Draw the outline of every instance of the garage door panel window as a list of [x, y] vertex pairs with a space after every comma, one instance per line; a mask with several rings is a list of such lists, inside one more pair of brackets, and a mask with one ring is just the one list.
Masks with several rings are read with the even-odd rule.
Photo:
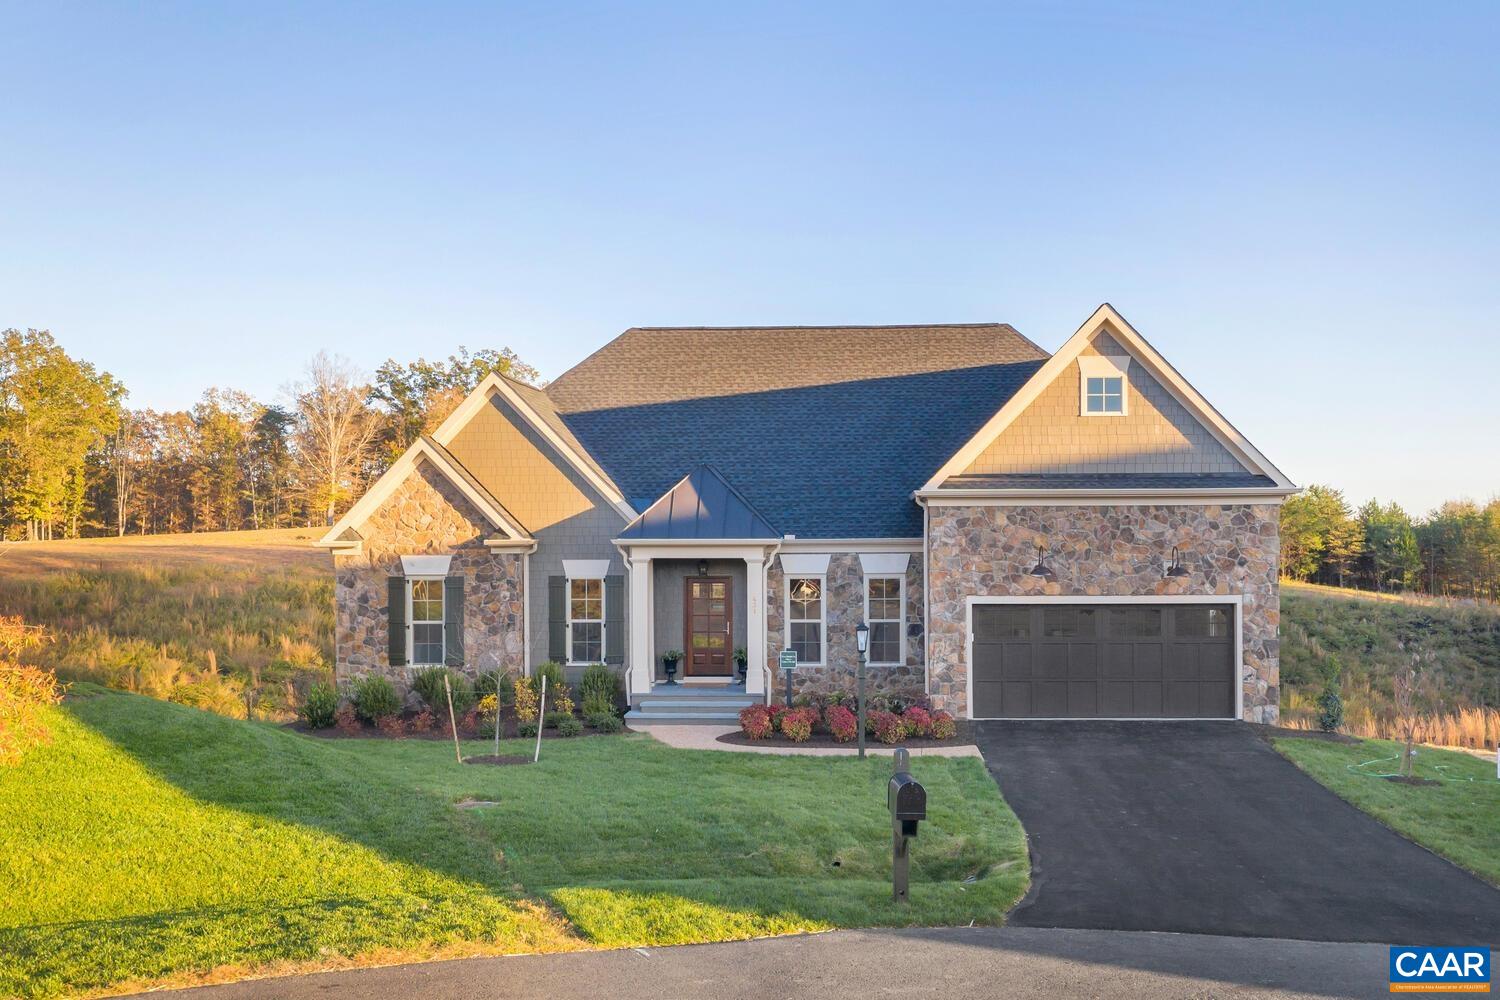
[[1093, 608], [1071, 607], [1049, 607], [1044, 609], [1042, 635], [1049, 638], [1088, 637], [1095, 635], [1094, 624], [1097, 612]]
[[1122, 638], [1152, 638], [1162, 636], [1162, 609], [1146, 607], [1127, 607], [1125, 608], [1112, 608], [1107, 611], [1109, 636]]
[[1230, 634], [1230, 615], [1226, 610], [1217, 608], [1177, 608], [1175, 615], [1175, 628], [1174, 633], [1177, 638], [1224, 638]]
[[981, 605], [974, 608], [974, 628], [976, 641], [993, 641], [1007, 639], [1031, 639], [1032, 608], [1022, 605]]

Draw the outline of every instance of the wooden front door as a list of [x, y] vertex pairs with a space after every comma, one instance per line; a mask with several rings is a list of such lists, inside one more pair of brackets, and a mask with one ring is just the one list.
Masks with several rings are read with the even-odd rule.
[[685, 676], [729, 677], [733, 671], [732, 648], [732, 579], [722, 577], [686, 577], [685, 582], [684, 636], [685, 648]]

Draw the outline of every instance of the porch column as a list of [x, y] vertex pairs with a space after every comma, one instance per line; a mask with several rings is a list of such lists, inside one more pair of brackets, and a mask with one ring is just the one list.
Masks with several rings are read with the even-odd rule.
[[653, 673], [650, 650], [651, 625], [650, 592], [649, 585], [652, 571], [651, 558], [632, 557], [629, 561], [630, 587], [629, 613], [630, 617], [628, 671], [630, 679], [628, 691], [632, 696], [650, 693]]
[[747, 611], [746, 634], [746, 649], [749, 666], [746, 678], [746, 694], [764, 697], [765, 691], [765, 647], [766, 621], [765, 602], [766, 598], [764, 557], [746, 557], [746, 607]]

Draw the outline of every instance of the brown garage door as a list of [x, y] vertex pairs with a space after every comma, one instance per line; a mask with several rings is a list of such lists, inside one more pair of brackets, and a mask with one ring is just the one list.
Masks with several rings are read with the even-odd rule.
[[1185, 604], [1067, 605], [1063, 604], [974, 604], [972, 612], [973, 717], [982, 718], [1224, 718], [1235, 716], [1234, 611], [1233, 605]]

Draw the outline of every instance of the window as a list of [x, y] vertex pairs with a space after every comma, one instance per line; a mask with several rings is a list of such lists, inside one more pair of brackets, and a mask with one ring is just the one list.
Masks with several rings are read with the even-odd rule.
[[1230, 635], [1231, 627], [1230, 614], [1228, 610], [1217, 608], [1178, 608], [1175, 613], [1175, 636], [1179, 638], [1222, 638]]
[[903, 647], [904, 622], [903, 603], [903, 578], [894, 576], [871, 576], [866, 581], [866, 620], [870, 629], [868, 641], [868, 662], [872, 664], [899, 664], [904, 662]]
[[1086, 392], [1086, 413], [1123, 413], [1124, 377], [1120, 376], [1096, 377], [1087, 377]]
[[599, 578], [569, 579], [568, 628], [568, 660], [572, 665], [603, 662], [604, 602], [604, 580]]
[[444, 580], [440, 578], [418, 578], [409, 580], [411, 609], [411, 653], [409, 661], [412, 665], [442, 665], [445, 658], [444, 625]]
[[799, 664], [821, 664], [823, 660], [824, 608], [824, 579], [820, 577], [801, 577], [788, 579], [788, 610], [787, 614], [789, 647], [796, 651]]

